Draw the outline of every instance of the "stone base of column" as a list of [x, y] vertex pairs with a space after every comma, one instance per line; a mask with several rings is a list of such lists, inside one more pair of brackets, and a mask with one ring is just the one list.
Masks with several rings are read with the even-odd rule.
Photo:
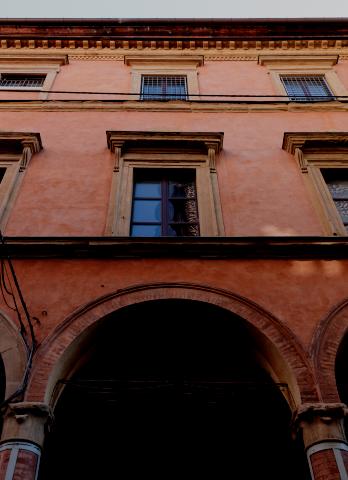
[[0, 480], [22, 480], [26, 479], [35, 480], [37, 479], [40, 461], [41, 451], [39, 447], [29, 442], [13, 441], [8, 441], [0, 445]]

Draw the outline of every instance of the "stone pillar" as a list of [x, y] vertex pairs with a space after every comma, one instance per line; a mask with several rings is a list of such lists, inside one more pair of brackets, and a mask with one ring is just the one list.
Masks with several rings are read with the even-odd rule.
[[302, 430], [303, 439], [311, 474], [313, 480], [348, 480], [348, 446], [344, 432], [343, 419], [347, 411], [347, 407], [343, 404], [337, 403], [326, 404], [322, 403], [304, 404], [299, 407], [296, 413], [294, 424], [297, 431]]
[[9, 405], [5, 415], [0, 445], [0, 480], [37, 480], [41, 454], [41, 450], [44, 440], [45, 430], [45, 426], [52, 418], [50, 409], [45, 403], [31, 402], [22, 402]]

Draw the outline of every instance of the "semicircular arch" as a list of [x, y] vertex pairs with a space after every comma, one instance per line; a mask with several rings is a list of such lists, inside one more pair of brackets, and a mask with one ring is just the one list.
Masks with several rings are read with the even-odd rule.
[[77, 368], [78, 359], [77, 352], [82, 352], [87, 336], [86, 332], [90, 331], [95, 328], [99, 321], [108, 315], [122, 308], [136, 304], [150, 301], [170, 299], [192, 300], [211, 304], [229, 311], [243, 319], [253, 328], [261, 349], [264, 366], [271, 374], [275, 380], [285, 378], [290, 390], [293, 401], [292, 409], [296, 407], [299, 403], [317, 401], [317, 391], [309, 362], [302, 346], [289, 329], [271, 314], [250, 300], [227, 291], [206, 286], [181, 283], [169, 284], [154, 284], [138, 285], [112, 293], [97, 299], [74, 312], [59, 325], [50, 336], [44, 341], [36, 355], [34, 366], [26, 396], [28, 400], [54, 403], [54, 389], [60, 379], [65, 378], [71, 373], [71, 365]]
[[6, 387], [5, 388], [5, 399], [16, 391], [22, 381], [27, 359], [26, 349], [18, 329], [8, 317], [4, 313], [0, 311], [0, 353], [4, 366]]
[[348, 330], [348, 298], [337, 305], [320, 321], [313, 337], [310, 352], [314, 360], [315, 370], [320, 390], [322, 401], [327, 402], [339, 402], [340, 399], [336, 383], [335, 367], [338, 350]]

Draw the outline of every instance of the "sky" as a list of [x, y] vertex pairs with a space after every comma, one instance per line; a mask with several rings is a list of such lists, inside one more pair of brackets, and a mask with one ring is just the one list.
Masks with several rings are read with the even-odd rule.
[[307, 18], [330, 17], [348, 17], [348, 0], [200, 0], [57, 0], [0, 0], [0, 18]]

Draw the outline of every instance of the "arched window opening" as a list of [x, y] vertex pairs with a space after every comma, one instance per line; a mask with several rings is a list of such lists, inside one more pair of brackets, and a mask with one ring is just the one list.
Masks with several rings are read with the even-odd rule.
[[259, 355], [251, 329], [243, 320], [220, 308], [199, 302], [186, 300], [164, 300], [143, 303], [124, 308], [105, 318], [94, 331], [88, 361], [69, 378], [60, 380], [65, 386], [55, 408], [55, 426], [47, 440], [42, 464], [40, 480], [113, 478], [119, 475], [124, 478], [166, 478], [173, 475], [195, 478], [202, 476], [220, 479], [239, 473], [244, 478], [290, 479], [307, 480], [308, 474], [303, 448], [291, 438], [290, 429], [291, 411], [281, 390], [286, 388], [285, 384], [273, 382], [269, 374], [260, 366]]

